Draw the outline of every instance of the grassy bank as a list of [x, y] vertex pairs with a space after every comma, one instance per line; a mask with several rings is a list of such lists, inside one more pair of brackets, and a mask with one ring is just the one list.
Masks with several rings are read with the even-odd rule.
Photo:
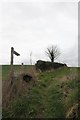
[[[26, 87], [26, 91], [20, 96], [15, 97], [14, 101], [13, 99], [12, 101], [7, 108], [5, 106], [3, 109], [3, 117], [20, 118], [56, 118], [65, 118], [70, 111], [72, 107], [74, 107], [78, 102], [78, 77], [77, 72], [78, 74], [77, 68], [63, 68], [55, 70], [40, 73], [36, 71], [35, 72], [36, 76], [36, 80], [35, 85], [33, 85], [28, 91]], [[8, 75], [10, 70], [10, 66], [3, 66], [2, 73], [3, 77], [3, 81], [6, 80], [7, 76]], [[21, 71], [21, 66], [14, 66], [14, 71], [18, 73]], [[33, 68], [30, 66], [24, 66], [24, 71], [29, 71]], [[4, 87], [3, 89], [5, 89]], [[28, 84], [29, 86], [29, 83]]]

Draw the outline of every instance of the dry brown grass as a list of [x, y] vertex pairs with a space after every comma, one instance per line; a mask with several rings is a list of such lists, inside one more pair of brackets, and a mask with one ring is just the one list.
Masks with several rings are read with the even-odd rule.
[[[29, 92], [27, 91], [31, 89], [34, 84], [35, 86], [35, 84], [37, 80], [36, 76], [36, 72], [34, 68], [31, 68], [31, 69], [26, 72], [26, 71], [17, 75], [16, 74], [16, 78], [14, 73], [13, 84], [11, 83], [12, 79], [11, 81], [11, 75], [8, 76], [7, 80], [3, 81], [2, 84], [2, 94], [3, 92], [2, 97], [3, 98], [2, 103], [3, 107], [7, 107], [11, 102], [12, 101], [17, 97], [23, 95], [24, 92]], [[32, 76], [32, 80], [29, 82], [25, 82], [23, 79], [23, 75], [25, 75], [26, 74], [30, 74], [28, 75]]]
[[67, 113], [66, 118], [78, 118], [78, 104], [75, 104], [75, 105], [71, 107]]

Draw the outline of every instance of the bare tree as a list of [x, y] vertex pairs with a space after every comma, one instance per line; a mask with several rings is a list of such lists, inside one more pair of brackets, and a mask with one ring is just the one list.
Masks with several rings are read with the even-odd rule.
[[32, 52], [30, 52], [30, 65], [32, 65]]
[[53, 46], [52, 44], [52, 46], [47, 48], [46, 52], [52, 63], [53, 61], [54, 63], [54, 60], [58, 58], [60, 54], [60, 52], [57, 46]]

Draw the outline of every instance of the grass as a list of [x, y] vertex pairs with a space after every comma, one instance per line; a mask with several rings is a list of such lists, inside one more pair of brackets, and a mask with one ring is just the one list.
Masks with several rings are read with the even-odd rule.
[[17, 117], [15, 118], [19, 117], [17, 118], [21, 117], [25, 118], [25, 117], [29, 118], [27, 117], [36, 117], [36, 112], [37, 114], [38, 107], [40, 107], [40, 98], [41, 100], [40, 95], [39, 97], [37, 93], [35, 93], [31, 94], [27, 95], [29, 96], [25, 95], [17, 99], [13, 102], [12, 106], [9, 106], [8, 110], [6, 110], [10, 113], [6, 113], [8, 114], [4, 116], [7, 117], [5, 116], [12, 117]]
[[[6, 80], [6, 79], [8, 76], [10, 72], [11, 68], [11, 66], [9, 65], [2, 65], [2, 80]], [[21, 72], [22, 66], [20, 65], [15, 65], [13, 66], [14, 72], [19, 74]], [[30, 65], [25, 65], [23, 69], [25, 73], [27, 70], [29, 70], [33, 67]]]
[[[65, 118], [67, 112], [74, 104], [78, 103], [78, 82], [77, 77], [71, 78], [70, 76], [67, 81], [62, 81], [62, 77], [67, 76], [69, 76], [73, 74], [73, 73], [77, 74], [77, 68], [71, 68], [71, 71], [70, 68], [61, 68], [63, 69], [58, 69], [54, 71], [39, 73], [37, 75], [37, 81], [35, 85], [27, 92], [25, 90], [25, 92], [22, 96], [15, 98], [15, 100], [11, 102], [7, 108], [3, 108], [3, 117], [23, 118], [27, 117], [25, 118]], [[3, 74], [3, 81], [6, 78], [9, 71], [10, 66], [3, 66], [3, 70], [2, 68]], [[64, 98], [64, 93], [65, 89], [68, 89], [69, 91], [69, 95], [68, 93], [67, 98]], [[20, 67], [22, 66], [16, 66], [14, 67], [15, 71], [20, 71]], [[27, 71], [32, 66], [25, 66], [25, 71]], [[62, 82], [64, 82], [64, 86], [62, 89], [61, 86]]]

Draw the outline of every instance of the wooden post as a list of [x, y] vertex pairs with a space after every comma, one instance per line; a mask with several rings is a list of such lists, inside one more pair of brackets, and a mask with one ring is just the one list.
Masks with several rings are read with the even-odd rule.
[[13, 84], [14, 72], [13, 65], [13, 61], [14, 57], [13, 54], [17, 55], [18, 57], [20, 54], [13, 50], [15, 49], [12, 47], [11, 48], [11, 77], [10, 75], [11, 79], [11, 84]]
[[23, 73], [24, 69], [23, 71], [24, 67], [24, 64], [22, 62], [21, 67], [21, 71], [22, 75]]
[[11, 71], [10, 75], [11, 79], [11, 84], [13, 84], [14, 71], [13, 68], [13, 55], [14, 49], [15, 48], [11, 47]]
[[11, 47], [11, 65], [13, 65], [13, 57], [14, 49], [15, 48]]

